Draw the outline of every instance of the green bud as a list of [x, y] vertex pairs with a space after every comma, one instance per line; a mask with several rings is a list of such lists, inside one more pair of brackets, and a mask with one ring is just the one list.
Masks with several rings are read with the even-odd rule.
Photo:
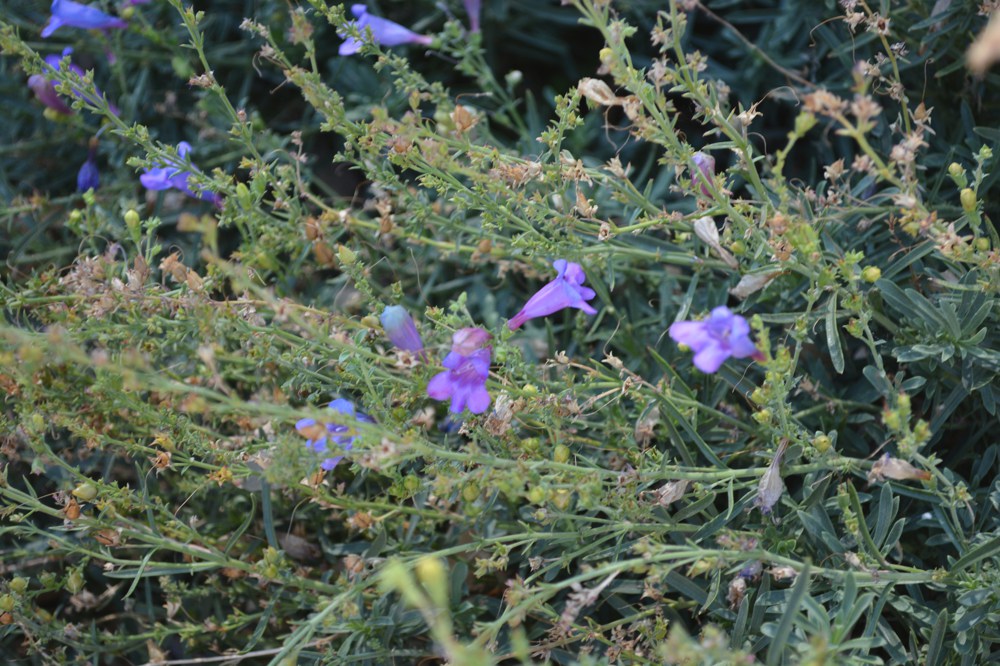
[[73, 569], [66, 578], [65, 587], [71, 594], [76, 594], [83, 590], [85, 582], [83, 575], [79, 569]]
[[23, 594], [27, 590], [29, 583], [28, 579], [21, 577], [15, 577], [10, 581], [9, 586], [10, 590], [18, 595]]
[[463, 499], [468, 502], [473, 502], [479, 498], [480, 492], [478, 485], [474, 482], [470, 482], [463, 487], [462, 494]]
[[567, 446], [560, 444], [553, 449], [553, 460], [558, 463], [567, 463], [570, 458], [570, 450]]
[[249, 210], [253, 204], [253, 198], [247, 186], [243, 183], [238, 183], [236, 186], [237, 201], [244, 210]]
[[10, 612], [15, 608], [16, 602], [15, 598], [9, 594], [0, 595], [0, 612]]
[[984, 252], [990, 250], [990, 243], [989, 239], [984, 237], [980, 237], [975, 240], [975, 246], [977, 250]]
[[420, 559], [416, 564], [415, 571], [418, 581], [422, 584], [438, 607], [445, 609], [448, 605], [448, 579], [446, 570], [438, 557], [427, 556]]
[[870, 283], [874, 283], [880, 279], [882, 274], [881, 270], [877, 267], [873, 266], [867, 266], [862, 271], [861, 276], [864, 281]]
[[86, 502], [92, 501], [98, 495], [98, 489], [93, 483], [81, 483], [70, 493], [79, 500]]
[[337, 251], [337, 256], [343, 266], [351, 266], [355, 264], [357, 260], [357, 254], [345, 245], [339, 245]]
[[532, 504], [539, 505], [545, 502], [547, 494], [543, 488], [536, 486], [531, 489], [528, 494], [528, 499]]
[[129, 231], [133, 234], [137, 233], [139, 229], [140, 219], [138, 212], [133, 209], [130, 209], [124, 213], [124, 220]]
[[960, 196], [961, 206], [966, 213], [971, 213], [976, 210], [977, 202], [976, 193], [970, 188], [965, 188], [961, 190]]
[[818, 452], [823, 453], [829, 450], [832, 444], [831, 438], [825, 434], [822, 433], [813, 438], [812, 444]]

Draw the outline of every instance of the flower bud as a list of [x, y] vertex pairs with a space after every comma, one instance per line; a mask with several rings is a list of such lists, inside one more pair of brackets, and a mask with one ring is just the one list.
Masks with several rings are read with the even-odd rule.
[[71, 494], [78, 499], [82, 501], [88, 502], [94, 499], [98, 493], [98, 489], [92, 483], [82, 483], [73, 490]]
[[356, 253], [345, 245], [339, 245], [337, 251], [337, 256], [342, 265], [346, 266], [350, 266], [356, 263], [357, 257]]
[[28, 589], [29, 582], [26, 578], [20, 577], [15, 577], [10, 581], [9, 586], [10, 590], [18, 595], [22, 594]]
[[976, 210], [977, 202], [976, 193], [970, 188], [965, 188], [961, 190], [960, 199], [963, 210], [967, 213], [971, 213]]
[[420, 352], [423, 348], [422, 339], [410, 314], [402, 306], [388, 306], [384, 310], [380, 318], [383, 329], [394, 345], [399, 349], [414, 352]]
[[417, 578], [427, 591], [436, 605], [442, 608], [448, 607], [448, 582], [447, 573], [439, 558], [431, 556], [421, 557], [416, 564], [415, 571]]
[[874, 283], [881, 278], [882, 273], [878, 267], [872, 266], [867, 266], [862, 271], [861, 276], [864, 281], [870, 283]]
[[966, 182], [965, 170], [961, 165], [953, 161], [948, 168], [948, 173], [955, 182], [961, 186], [965, 186]]

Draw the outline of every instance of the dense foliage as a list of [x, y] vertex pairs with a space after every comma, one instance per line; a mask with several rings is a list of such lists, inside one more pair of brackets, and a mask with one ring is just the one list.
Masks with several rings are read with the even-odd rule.
[[1000, 446], [995, 439], [1000, 388], [1000, 245], [994, 155], [1000, 141], [996, 72], [969, 72], [965, 54], [997, 3], [733, 1], [490, 0], [479, 2], [371, 2], [366, 9], [319, 1], [89, 2], [104, 18], [80, 14], [73, 3], [12, 1], [0, 17], [0, 87], [7, 121], [0, 128], [0, 389], [0, 653], [16, 664], [172, 663], [227, 654], [256, 663], [984, 664], [1000, 659]]

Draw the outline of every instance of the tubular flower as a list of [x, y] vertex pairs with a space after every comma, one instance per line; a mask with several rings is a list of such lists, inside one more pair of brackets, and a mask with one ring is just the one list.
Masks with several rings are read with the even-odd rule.
[[[360, 33], [364, 36], [366, 29], [370, 29], [372, 38], [375, 43], [390, 47], [409, 43], [431, 45], [432, 39], [428, 36], [420, 35], [390, 20], [369, 14], [367, 7], [363, 4], [354, 4], [351, 8], [352, 13], [357, 20], [357, 27]], [[339, 47], [339, 54], [343, 56], [356, 54], [361, 48], [363, 43], [352, 37], [338, 33], [345, 41]]]
[[732, 313], [725, 305], [714, 308], [709, 317], [701, 321], [681, 321], [673, 323], [669, 329], [669, 335], [677, 343], [685, 345], [695, 351], [694, 364], [701, 372], [709, 373], [716, 372], [728, 357], [742, 358], [751, 357], [759, 359], [760, 353], [749, 336], [750, 327], [746, 319], [739, 315]]
[[[331, 452], [331, 447], [336, 447], [343, 452], [349, 451], [353, 448], [353, 444], [359, 435], [353, 426], [330, 423], [320, 423], [313, 419], [300, 419], [296, 424], [296, 430], [308, 439], [306, 444], [318, 454], [326, 454]], [[337, 399], [328, 404], [328, 408], [337, 413], [351, 418], [358, 422], [367, 423], [374, 423], [373, 419], [355, 409], [354, 404], [345, 399]], [[322, 460], [321, 467], [325, 470], [333, 470], [339, 462], [343, 459], [344, 455], [335, 455]]]
[[694, 175], [693, 181], [696, 186], [700, 185], [701, 192], [706, 196], [711, 196], [711, 192], [706, 184], [714, 178], [715, 170], [715, 159], [711, 155], [698, 151], [692, 156], [692, 160], [700, 173]]
[[412, 317], [402, 306], [386, 306], [380, 318], [381, 323], [386, 334], [395, 346], [402, 350], [413, 352], [420, 352], [423, 348], [423, 342]]
[[451, 352], [446, 356], [442, 364], [447, 369], [432, 378], [427, 387], [428, 396], [438, 401], [451, 400], [449, 411], [456, 414], [461, 413], [466, 407], [474, 414], [482, 413], [487, 409], [491, 401], [485, 385], [488, 378], [492, 347], [484, 346], [491, 336], [483, 328], [463, 328], [453, 335]]
[[[218, 194], [206, 191], [198, 193], [190, 189], [189, 180], [193, 172], [182, 170], [184, 165], [179, 162], [175, 165], [170, 165], [149, 169], [139, 177], [143, 186], [150, 190], [164, 190], [173, 188], [184, 192], [190, 196], [213, 202], [216, 206], [221, 204], [221, 199]], [[183, 141], [178, 144], [177, 151], [180, 158], [185, 158], [191, 150], [191, 145]], [[194, 171], [198, 171], [195, 167]]]
[[474, 33], [480, 31], [480, 14], [481, 4], [480, 0], [464, 0], [464, 4], [469, 17], [470, 31]]
[[524, 324], [527, 320], [548, 315], [569, 307], [579, 309], [588, 314], [594, 314], [598, 312], [586, 302], [594, 297], [595, 293], [592, 289], [582, 286], [587, 277], [579, 264], [560, 259], [553, 262], [553, 266], [558, 272], [556, 278], [544, 286], [530, 298], [521, 311], [508, 322], [509, 330], [515, 330]]
[[69, 0], [53, 0], [51, 6], [51, 16], [41, 33], [41, 38], [47, 38], [62, 26], [77, 27], [75, 28], [107, 30], [114, 28], [127, 28], [127, 22], [121, 19], [109, 15], [93, 7]]
[[98, 189], [100, 182], [100, 177], [95, 158], [95, 151], [91, 150], [86, 161], [82, 165], [77, 176], [77, 188], [79, 192], [85, 192], [91, 189], [95, 190]]

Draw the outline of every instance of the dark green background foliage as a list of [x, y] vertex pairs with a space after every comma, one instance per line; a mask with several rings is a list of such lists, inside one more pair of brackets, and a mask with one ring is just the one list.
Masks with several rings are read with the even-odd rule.
[[[345, 9], [320, 2], [205, 2], [186, 12], [178, 0], [137, 6], [127, 29], [106, 35], [66, 28], [41, 41], [48, 3], [13, 0], [0, 14], [0, 202], [0, 655], [14, 663], [148, 663], [244, 652], [256, 663], [750, 663], [988, 664], [1000, 659], [1000, 446], [997, 442], [999, 240], [997, 234], [998, 74], [969, 75], [964, 54], [987, 21], [971, 2], [893, 2], [856, 8], [890, 17], [887, 33], [848, 27], [836, 2], [665, 2], [483, 0], [483, 32], [469, 36], [462, 2], [372, 2], [369, 10], [436, 38], [434, 45], [337, 54]], [[457, 328], [482, 325], [493, 334], [492, 413], [453, 419], [424, 393]], [[764, 360], [729, 360], [716, 375], [701, 375], [665, 331], [724, 303], [751, 318]], [[44, 56], [69, 46], [121, 114], [80, 108], [69, 119], [47, 116], [25, 84]], [[294, 424], [342, 396], [373, 417], [345, 461], [324, 478]], [[599, 314], [557, 313], [512, 334], [504, 324], [546, 280], [556, 257], [583, 264]], [[179, 141], [191, 142], [200, 185], [224, 197], [219, 208], [175, 192], [148, 193], [138, 184], [140, 170], [168, 157]], [[417, 317], [428, 351], [422, 358], [393, 352], [376, 318], [386, 304], [403, 304]], [[76, 173], [95, 137], [102, 185], [95, 193], [76, 193]], [[691, 178], [695, 149], [713, 154], [718, 174], [707, 195]], [[760, 489], [779, 469], [786, 488], [769, 516], [754, 507]], [[579, 81], [599, 76], [620, 99], [601, 106]], [[854, 97], [881, 105], [869, 128], [858, 127]], [[768, 279], [740, 298], [730, 292], [750, 275]], [[721, 234], [718, 249], [705, 241], [704, 215]], [[859, 74], [882, 54], [881, 78]]]

